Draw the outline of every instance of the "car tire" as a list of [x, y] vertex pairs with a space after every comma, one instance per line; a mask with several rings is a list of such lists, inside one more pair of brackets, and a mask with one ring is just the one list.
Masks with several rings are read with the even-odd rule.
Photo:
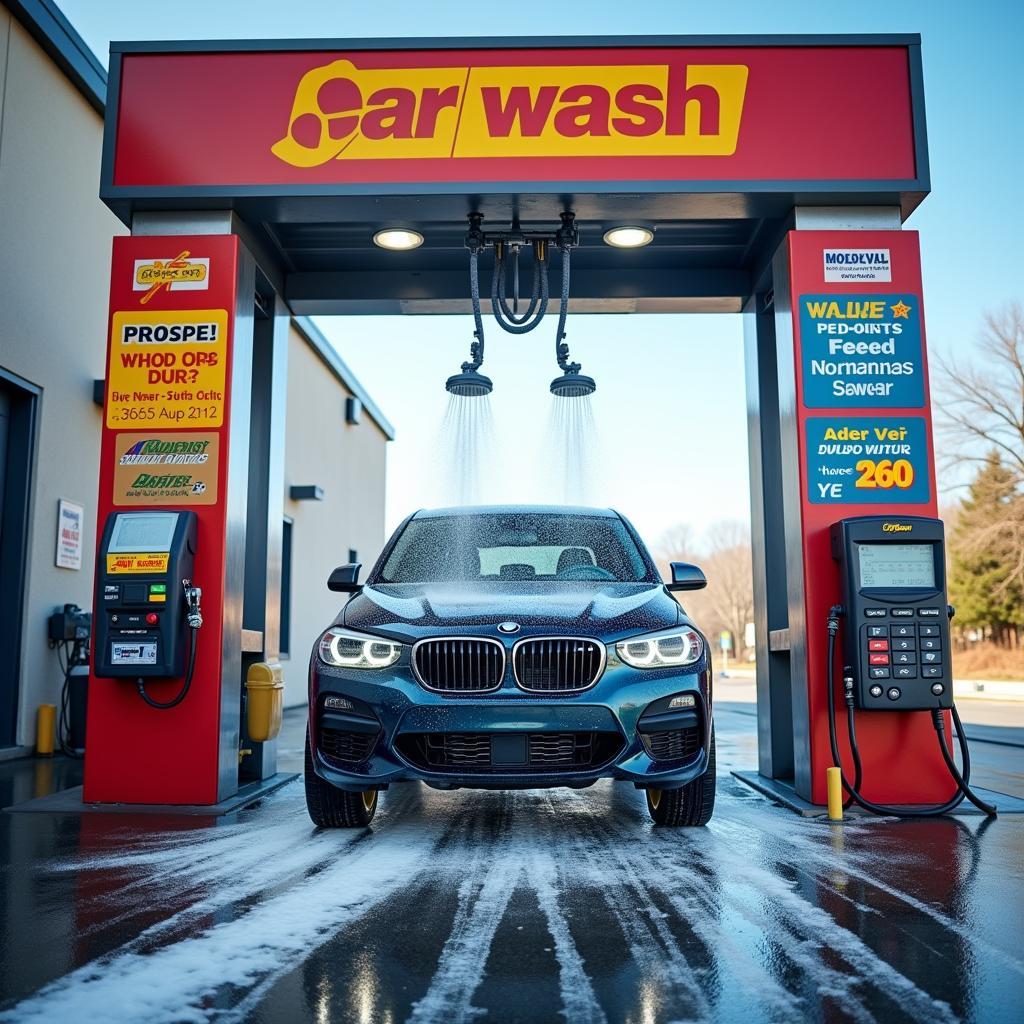
[[304, 779], [306, 803], [309, 816], [315, 825], [322, 828], [355, 828], [368, 826], [375, 814], [378, 803], [378, 793], [375, 789], [358, 792], [349, 792], [338, 789], [319, 777], [314, 771], [310, 738], [307, 728], [305, 748]]
[[714, 810], [716, 783], [716, 751], [714, 727], [712, 724], [709, 748], [708, 767], [703, 775], [682, 787], [670, 790], [646, 789], [648, 811], [655, 824], [674, 827], [683, 826], [704, 826], [711, 818]]

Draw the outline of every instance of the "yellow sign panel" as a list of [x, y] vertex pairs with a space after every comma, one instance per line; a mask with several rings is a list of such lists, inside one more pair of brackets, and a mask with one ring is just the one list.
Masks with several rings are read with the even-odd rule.
[[361, 69], [342, 58], [307, 72], [298, 84], [285, 137], [270, 147], [275, 156], [294, 167], [315, 167], [333, 160], [430, 158], [434, 157], [729, 156], [736, 150], [749, 70], [746, 64], [472, 67], [393, 69]]
[[120, 311], [113, 314], [106, 398], [106, 422], [108, 427], [122, 428], [189, 427], [204, 428], [222, 426], [225, 399], [228, 314], [224, 308], [180, 311]]
[[169, 553], [142, 553], [110, 554], [106, 555], [106, 570], [108, 575], [165, 573], [168, 569], [169, 559]]
[[220, 435], [214, 432], [155, 432], [151, 433], [120, 433], [115, 438], [116, 463], [114, 467], [113, 500], [114, 505], [140, 506], [155, 505], [212, 505], [217, 503]]

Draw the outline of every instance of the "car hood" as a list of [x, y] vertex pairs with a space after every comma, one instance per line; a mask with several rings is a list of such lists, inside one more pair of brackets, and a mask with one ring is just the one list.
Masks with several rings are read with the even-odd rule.
[[351, 598], [338, 617], [338, 624], [403, 640], [449, 634], [498, 635], [497, 623], [512, 621], [520, 626], [514, 637], [557, 634], [584, 635], [611, 641], [639, 633], [673, 626], [684, 619], [680, 606], [661, 583], [499, 583], [420, 584], [367, 586]]

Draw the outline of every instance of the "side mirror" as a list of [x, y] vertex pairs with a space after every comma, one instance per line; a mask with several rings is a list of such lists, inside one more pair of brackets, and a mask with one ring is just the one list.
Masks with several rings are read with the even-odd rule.
[[353, 593], [360, 590], [361, 586], [358, 582], [359, 575], [361, 568], [361, 563], [352, 563], [337, 567], [330, 574], [327, 585], [329, 590], [335, 592], [346, 592]]
[[682, 562], [671, 562], [671, 582], [665, 585], [669, 591], [686, 591], [702, 589], [707, 586], [707, 580], [702, 570], [694, 564]]

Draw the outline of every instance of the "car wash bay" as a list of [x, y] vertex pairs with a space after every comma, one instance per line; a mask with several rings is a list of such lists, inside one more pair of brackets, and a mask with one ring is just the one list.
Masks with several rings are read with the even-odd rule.
[[[5, 815], [6, 1019], [461, 1021], [487, 1014], [493, 1020], [1011, 1020], [1021, 991], [1019, 817], [1010, 815], [987, 827], [973, 814], [919, 822], [801, 818], [768, 802], [729, 773], [758, 764], [762, 777], [815, 805], [824, 802], [823, 620], [839, 582], [824, 542], [829, 522], [853, 513], [936, 514], [917, 237], [901, 225], [929, 190], [917, 39], [878, 36], [872, 40], [690, 40], [462, 42], [432, 53], [384, 43], [126, 46], [113, 53], [101, 195], [133, 231], [115, 244], [111, 309], [114, 318], [220, 316], [220, 391], [201, 424], [219, 438], [220, 489], [201, 506], [196, 579], [211, 595], [195, 691], [173, 712], [155, 714], [117, 680], [92, 678], [85, 797], [100, 804], [210, 804], [203, 814], [85, 808]], [[274, 661], [279, 611], [268, 598], [281, 547], [268, 532], [251, 558], [272, 489], [250, 469], [271, 466], [280, 407], [268, 390], [265, 422], [249, 422], [247, 401], [277, 352], [275, 322], [300, 314], [470, 312], [465, 241], [470, 214], [482, 214], [484, 230], [551, 233], [570, 211], [580, 231], [568, 308], [572, 311], [745, 313], [757, 620], [757, 711], [716, 691], [720, 791], [715, 818], [700, 831], [659, 830], [645, 822], [641, 793], [602, 782], [585, 791], [441, 792], [396, 783], [369, 830], [314, 831], [296, 780], [229, 814], [212, 810], [237, 790], [243, 628], [256, 608], [261, 658]], [[868, 507], [830, 490], [814, 500], [811, 433], [832, 415], [874, 415], [877, 406], [816, 401], [801, 376], [805, 292], [824, 310], [850, 302], [915, 324], [914, 392], [881, 406], [886, 417], [913, 423], [912, 461], [923, 490]], [[551, 130], [487, 133], [495, 114], [467, 99], [553, 74], [567, 94], [581, 63], [612, 92], [634, 80], [677, 98], [658, 113], [665, 132], [633, 133], [619, 116], [615, 136], [573, 136], [574, 117], [556, 116]], [[862, 716], [866, 773], [877, 799], [929, 803], [949, 788], [929, 722], [894, 714]], [[437, 119], [399, 138], [380, 115], [347, 118], [345, 105], [397, 72], [420, 99], [432, 95]], [[100, 516], [126, 503], [112, 478], [122, 421], [174, 408], [113, 383], [108, 372]], [[76, 765], [45, 761], [5, 768], [12, 804], [78, 782]], [[841, 94], [837, 114], [809, 134], [799, 106], [817, 95], [822, 67], [837, 81], [871, 79], [874, 93]], [[1020, 794], [1017, 748], [989, 742], [976, 757], [980, 784]], [[300, 770], [304, 721], [293, 715], [256, 775]], [[651, 244], [625, 257], [605, 237], [617, 228], [647, 229]], [[846, 252], [885, 254], [866, 281], [842, 277]], [[413, 232], [424, 244], [398, 253], [373, 244], [382, 228]], [[438, 105], [451, 88], [467, 90], [464, 108]], [[152, 754], [189, 750], [167, 769]]]
[[[1015, 1021], [1024, 979], [1020, 939], [1022, 816], [1008, 814], [986, 829], [977, 813], [921, 822], [870, 819], [834, 826], [775, 807], [729, 775], [754, 757], [754, 705], [728, 699], [745, 685], [723, 679], [718, 687], [719, 789], [715, 818], [702, 830], [659, 829], [649, 823], [641, 792], [604, 783], [585, 791], [436, 792], [412, 783], [391, 788], [371, 829], [345, 833], [312, 829], [298, 779], [255, 805], [219, 819], [138, 814], [19, 814], [0, 817], [4, 933], [3, 1020], [210, 1021], [591, 1021], [758, 1020]], [[972, 735], [978, 783], [1024, 795], [1024, 748], [977, 741], [979, 736], [1022, 743], [1022, 731], [979, 727]], [[25, 797], [76, 767], [62, 761], [0, 765], [5, 800]], [[281, 740], [281, 768], [300, 771], [304, 720], [290, 713]]]

